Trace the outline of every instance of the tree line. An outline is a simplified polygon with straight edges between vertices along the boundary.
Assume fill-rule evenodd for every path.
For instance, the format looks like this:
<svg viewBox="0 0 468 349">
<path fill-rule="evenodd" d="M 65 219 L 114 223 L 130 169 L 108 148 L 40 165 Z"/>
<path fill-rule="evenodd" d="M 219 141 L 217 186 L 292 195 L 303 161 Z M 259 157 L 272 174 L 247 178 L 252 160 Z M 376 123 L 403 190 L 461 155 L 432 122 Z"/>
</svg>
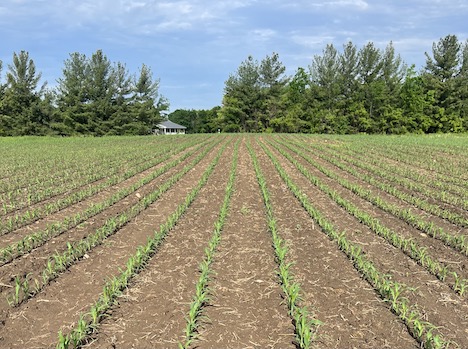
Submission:
<svg viewBox="0 0 468 349">
<path fill-rule="evenodd" d="M 468 41 L 462 42 L 454 35 L 448 35 L 434 43 L 430 54 L 426 53 L 426 65 L 418 72 L 414 65 L 409 66 L 403 61 L 391 42 L 382 50 L 370 42 L 359 48 L 350 41 L 340 49 L 331 44 L 327 45 L 319 55 L 315 55 L 307 68 L 298 68 L 293 76 L 287 76 L 285 67 L 276 52 L 259 61 L 249 55 L 226 80 L 222 105 L 209 110 L 177 110 L 168 115 L 170 119 L 187 127 L 189 132 L 197 133 L 216 132 L 292 132 L 315 133 L 383 133 L 396 134 L 407 133 L 468 132 Z M 49 89 L 46 84 L 40 84 L 41 76 L 28 52 L 13 53 L 12 63 L 7 65 L 5 78 L 2 79 L 3 64 L 0 60 L 0 136 L 33 135 L 103 135 L 148 134 L 166 115 L 169 105 L 168 100 L 159 94 L 159 79 L 154 77 L 150 67 L 143 64 L 137 73 L 131 73 L 122 62 L 111 62 L 101 49 L 89 56 L 75 52 L 65 60 L 62 75 L 54 88 Z"/>
<path fill-rule="evenodd" d="M 37 71 L 33 60 L 26 51 L 13 54 L 12 64 L 8 64 L 5 82 L 0 82 L 0 136 L 43 135 L 91 135 L 98 136 L 105 135 L 148 134 L 162 118 L 162 113 L 168 109 L 169 103 L 164 97 L 159 95 L 159 80 L 154 78 L 150 67 L 143 64 L 137 74 L 131 74 L 122 62 L 111 62 L 102 50 L 98 50 L 89 57 L 80 53 L 72 53 L 64 63 L 63 74 L 57 81 L 57 86 L 49 90 L 45 83 L 40 86 L 41 73 Z M 0 60 L 0 74 L 4 65 Z"/>
<path fill-rule="evenodd" d="M 171 119 L 188 127 L 189 132 L 212 132 L 218 129 L 227 132 L 293 132 L 316 133 L 377 133 L 398 134 L 407 133 L 468 132 L 468 39 L 464 44 L 454 35 L 448 35 L 433 44 L 431 55 L 426 52 L 426 63 L 422 70 L 417 72 L 414 65 L 408 66 L 396 52 L 391 41 L 383 51 L 370 42 L 359 48 L 350 41 L 339 50 L 332 44 L 327 45 L 321 54 L 314 56 L 308 68 L 298 68 L 293 76 L 285 76 L 286 69 L 276 52 L 259 61 L 250 56 L 242 62 L 235 73 L 230 75 L 225 84 L 222 106 L 208 111 L 190 110 L 178 110 L 170 114 Z"/>
</svg>

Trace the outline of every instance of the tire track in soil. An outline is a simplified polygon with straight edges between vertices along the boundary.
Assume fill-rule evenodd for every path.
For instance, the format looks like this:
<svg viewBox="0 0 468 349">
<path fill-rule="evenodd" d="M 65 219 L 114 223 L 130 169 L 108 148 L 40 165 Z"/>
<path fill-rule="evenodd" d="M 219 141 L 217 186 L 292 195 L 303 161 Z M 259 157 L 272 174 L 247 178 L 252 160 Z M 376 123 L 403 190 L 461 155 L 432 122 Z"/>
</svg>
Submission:
<svg viewBox="0 0 468 349">
<path fill-rule="evenodd" d="M 446 339 L 455 341 L 462 348 L 468 348 L 468 301 L 454 294 L 447 284 L 440 281 L 399 250 L 392 246 L 346 212 L 331 199 L 312 184 L 285 158 L 270 146 L 267 146 L 276 157 L 291 178 L 311 200 L 322 213 L 335 227 L 339 231 L 344 231 L 350 241 L 359 245 L 369 258 L 381 272 L 393 275 L 394 280 L 414 288 L 405 292 L 401 295 L 407 297 L 412 304 L 417 304 L 425 319 L 437 327 Z"/>
<path fill-rule="evenodd" d="M 119 304 L 110 311 L 110 315 L 102 322 L 97 334 L 86 347 L 93 348 L 161 348 L 176 347 L 178 342 L 184 340 L 185 317 L 188 312 L 199 276 L 199 265 L 204 257 L 204 251 L 212 234 L 224 197 L 226 184 L 232 161 L 234 140 L 225 152 L 210 178 L 188 210 L 169 234 L 162 245 L 143 271 L 139 274 L 119 300 Z"/>
<path fill-rule="evenodd" d="M 0 267 L 0 309 L 0 319 L 4 319 L 6 315 L 12 308 L 7 304 L 5 291 L 9 292 L 13 286 L 15 276 L 22 275 L 31 274 L 31 277 L 38 277 L 49 257 L 57 251 L 63 251 L 67 249 L 66 242 L 72 243 L 80 240 L 92 233 L 106 222 L 106 220 L 121 213 L 138 201 L 139 197 L 143 197 L 155 189 L 173 175 L 179 171 L 197 155 L 198 151 L 181 163 L 162 174 L 133 193 L 76 227 L 51 239 L 43 245 L 38 247 L 29 253 L 6 264 Z M 138 181 L 148 175 L 150 170 L 147 170 L 118 185 L 118 190 L 126 186 L 130 186 Z M 152 168 L 152 172 L 163 166 L 168 162 L 174 160 L 174 157 Z M 183 152 L 178 156 L 182 156 L 187 152 Z M 113 193 L 107 193 L 109 197 Z"/>
<path fill-rule="evenodd" d="M 315 167 L 309 163 L 300 156 L 282 146 L 285 151 L 289 153 L 311 173 L 325 184 L 336 191 L 340 196 L 350 202 L 361 210 L 366 212 L 378 220 L 385 226 L 391 229 L 406 239 L 412 239 L 422 247 L 427 247 L 430 256 L 434 259 L 446 264 L 453 271 L 463 278 L 468 279 L 468 257 L 449 246 L 445 245 L 443 241 L 433 238 L 421 231 L 389 213 L 388 213 L 355 194 L 350 190 L 341 186 L 337 181 L 328 177 Z M 341 172 L 332 170 L 350 182 L 364 187 L 363 184 L 356 180 L 355 177 L 347 176 Z M 461 234 L 466 234 L 468 230 L 463 228 L 459 228 Z M 386 199 L 380 191 L 376 194 Z M 376 188 L 365 188 L 371 190 L 375 193 Z M 395 205 L 395 201 L 387 200 Z M 450 231 L 449 232 L 455 235 L 458 233 Z M 316 161 L 322 165 L 324 162 Z"/>
<path fill-rule="evenodd" d="M 66 333 L 78 322 L 80 313 L 88 310 L 101 292 L 106 280 L 116 274 L 125 264 L 129 256 L 134 253 L 137 246 L 144 244 L 165 219 L 184 199 L 193 186 L 198 180 L 221 146 L 218 145 L 203 159 L 158 200 L 120 230 L 90 252 L 88 258 L 79 261 L 42 291 L 34 298 L 16 308 L 11 312 L 0 330 L 0 347 L 11 348 L 20 347 L 37 348 L 52 347 L 56 345 L 59 329 Z"/>
<path fill-rule="evenodd" d="M 381 348 L 419 348 L 419 344 L 408 332 L 407 328 L 381 299 L 374 290 L 359 274 L 348 259 L 315 223 L 283 182 L 269 158 L 259 146 L 255 144 L 255 149 L 271 195 L 271 200 L 280 235 L 287 243 L 293 265 L 291 269 L 295 278 L 301 285 L 303 293 L 303 304 L 313 311 L 324 324 L 318 327 L 316 344 L 321 348 L 358 348 L 362 349 Z"/>
<path fill-rule="evenodd" d="M 238 170 L 229 212 L 212 266 L 214 273 L 209 285 L 214 294 L 210 306 L 204 309 L 204 315 L 209 319 L 200 331 L 200 339 L 194 342 L 195 348 L 294 348 L 294 328 L 288 314 L 288 309 L 281 296 L 282 292 L 277 277 L 271 238 L 267 224 L 264 205 L 251 160 L 246 147 L 245 139 L 239 150 Z"/>
</svg>

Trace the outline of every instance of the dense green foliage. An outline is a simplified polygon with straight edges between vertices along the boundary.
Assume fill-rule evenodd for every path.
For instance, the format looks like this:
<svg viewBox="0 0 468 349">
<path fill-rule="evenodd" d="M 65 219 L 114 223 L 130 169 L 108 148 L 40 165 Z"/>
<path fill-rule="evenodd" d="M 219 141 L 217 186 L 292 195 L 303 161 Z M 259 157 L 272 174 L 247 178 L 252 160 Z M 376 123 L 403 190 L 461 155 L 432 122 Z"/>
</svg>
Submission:
<svg viewBox="0 0 468 349">
<path fill-rule="evenodd" d="M 285 75 L 286 69 L 276 52 L 258 62 L 250 55 L 226 81 L 222 105 L 209 110 L 175 110 L 168 118 L 187 127 L 188 133 L 235 132 L 289 132 L 346 134 L 351 133 L 381 133 L 396 134 L 409 133 L 464 132 L 468 131 L 468 41 L 461 43 L 455 35 L 448 35 L 432 45 L 432 53 L 426 53 L 426 64 L 420 71 L 404 63 L 391 42 L 382 51 L 371 42 L 359 48 L 350 41 L 340 51 L 331 44 L 326 46 L 321 55 L 315 55 L 307 68 L 299 67 L 293 76 Z M 149 134 L 163 117 L 169 102 L 159 94 L 159 80 L 154 78 L 151 69 L 143 64 L 137 74 L 130 74 L 124 63 L 112 63 L 102 51 L 98 50 L 91 57 L 75 52 L 66 60 L 57 86 L 51 90 L 40 84 L 41 76 L 28 52 L 13 53 L 12 64 L 8 64 L 4 82 L 0 79 L 0 136 L 31 135 L 104 135 Z M 0 78 L 4 64 L 0 60 Z"/>
<path fill-rule="evenodd" d="M 460 43 L 455 35 L 449 35 L 433 45 L 432 55 L 426 54 L 426 65 L 420 73 L 416 72 L 414 66 L 408 67 L 396 52 L 391 41 L 383 51 L 370 42 L 360 48 L 350 42 L 344 46 L 341 52 L 332 45 L 327 45 L 322 54 L 314 56 L 309 69 L 299 68 L 293 77 L 284 76 L 285 69 L 276 53 L 266 57 L 259 63 L 250 56 L 241 63 L 235 74 L 231 75 L 225 83 L 223 105 L 218 114 L 218 127 L 227 132 L 301 132 L 324 133 L 402 133 L 463 132 L 468 130 L 467 98 L 468 86 L 468 42 Z"/>
<path fill-rule="evenodd" d="M 5 85 L 0 84 L 0 136 L 11 135 L 43 135 L 47 134 L 64 135 L 77 135 L 81 134 L 98 135 L 148 134 L 161 119 L 161 113 L 169 107 L 164 97 L 158 95 L 159 81 L 154 79 L 150 68 L 143 64 L 138 75 L 131 75 L 123 63 L 112 63 L 102 51 L 98 50 L 90 57 L 77 53 L 72 53 L 64 63 L 63 76 L 57 80 L 58 87 L 48 91 L 45 86 L 37 87 L 42 74 L 36 72 L 35 63 L 25 51 L 13 55 L 13 64 L 8 66 Z"/>
</svg>

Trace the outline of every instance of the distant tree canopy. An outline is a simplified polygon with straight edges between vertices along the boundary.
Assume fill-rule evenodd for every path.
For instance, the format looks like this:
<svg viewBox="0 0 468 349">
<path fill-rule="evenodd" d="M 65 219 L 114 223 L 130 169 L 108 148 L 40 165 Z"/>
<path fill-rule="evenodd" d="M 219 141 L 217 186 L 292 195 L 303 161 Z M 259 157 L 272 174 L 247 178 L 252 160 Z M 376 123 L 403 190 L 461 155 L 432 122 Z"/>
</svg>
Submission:
<svg viewBox="0 0 468 349">
<path fill-rule="evenodd" d="M 237 71 L 226 80 L 222 106 L 218 114 L 218 127 L 227 132 L 300 132 L 323 133 L 391 133 L 468 132 L 468 42 L 460 43 L 455 35 L 449 35 L 433 45 L 432 54 L 426 53 L 426 65 L 420 73 L 416 72 L 414 66 L 407 67 L 395 50 L 391 41 L 384 50 L 376 48 L 371 41 L 359 49 L 350 41 L 339 51 L 332 45 L 327 45 L 321 55 L 315 55 L 308 69 L 298 68 L 293 77 L 284 76 L 285 69 L 276 53 L 266 57 L 259 63 L 251 56 L 241 63 Z"/>
<path fill-rule="evenodd" d="M 6 84 L 0 84 L 0 135 L 77 135 L 82 134 L 99 136 L 103 135 L 148 134 L 162 119 L 162 113 L 168 109 L 168 101 L 159 94 L 159 80 L 155 79 L 150 68 L 143 64 L 137 75 L 131 75 L 123 63 L 112 63 L 102 51 L 98 50 L 91 57 L 75 52 L 64 62 L 63 75 L 57 80 L 58 86 L 53 90 L 47 90 L 45 86 L 38 86 L 41 76 L 37 71 L 34 63 L 25 50 L 13 55 L 13 64 L 8 66 Z M 2 65 L 0 61 L 0 73 Z"/>
<path fill-rule="evenodd" d="M 431 53 L 425 53 L 427 64 L 418 72 L 415 68 L 404 63 L 391 42 L 382 50 L 370 42 L 359 48 L 350 41 L 339 50 L 332 44 L 327 45 L 319 55 L 315 55 L 307 68 L 299 67 L 293 76 L 286 76 L 286 69 L 276 52 L 259 61 L 250 55 L 225 82 L 222 105 L 209 110 L 176 110 L 169 115 L 170 120 L 186 126 L 189 133 L 230 132 L 293 132 L 316 133 L 381 133 L 396 134 L 407 133 L 468 132 L 468 40 L 461 43 L 455 35 L 448 35 L 433 44 Z M 0 136 L 29 135 L 105 135 L 148 134 L 164 116 L 169 102 L 159 94 L 159 83 L 148 66 L 143 64 L 137 74 L 131 74 L 123 63 L 110 61 L 102 51 L 98 50 L 89 57 L 77 52 L 71 54 L 65 63 L 57 85 L 53 90 L 40 83 L 41 76 L 28 52 L 14 53 L 4 78 L 2 74 L 3 64 L 0 60 Z"/>
</svg>

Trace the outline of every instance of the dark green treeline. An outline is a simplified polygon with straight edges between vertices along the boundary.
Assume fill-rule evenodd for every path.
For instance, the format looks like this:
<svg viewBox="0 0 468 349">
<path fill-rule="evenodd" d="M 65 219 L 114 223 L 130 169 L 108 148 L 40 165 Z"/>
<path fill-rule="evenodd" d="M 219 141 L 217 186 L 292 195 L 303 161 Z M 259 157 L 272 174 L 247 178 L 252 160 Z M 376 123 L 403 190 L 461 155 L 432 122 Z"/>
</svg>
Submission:
<svg viewBox="0 0 468 349">
<path fill-rule="evenodd" d="M 398 134 L 407 133 L 468 132 L 468 42 L 460 43 L 455 35 L 449 35 L 433 45 L 432 54 L 426 53 L 426 66 L 418 73 L 414 67 L 405 64 L 390 42 L 384 50 L 379 49 L 371 42 L 360 48 L 350 42 L 339 50 L 332 45 L 327 45 L 322 54 L 315 56 L 307 69 L 299 68 L 292 77 L 285 76 L 285 68 L 276 52 L 259 62 L 250 55 L 226 81 L 222 107 L 210 111 L 178 110 L 170 115 L 171 120 L 181 123 L 192 132 L 212 132 L 219 129 L 228 132 L 293 132 L 316 133 L 385 133 Z"/>
<path fill-rule="evenodd" d="M 294 132 L 317 133 L 407 133 L 468 132 L 468 41 L 460 42 L 455 35 L 448 35 L 432 45 L 432 53 L 426 53 L 426 65 L 419 71 L 403 62 L 390 42 L 384 50 L 377 48 L 371 41 L 361 48 L 350 42 L 339 49 L 332 45 L 327 45 L 321 55 L 315 55 L 307 68 L 298 68 L 293 76 L 287 76 L 285 67 L 276 52 L 259 61 L 249 56 L 226 81 L 222 106 L 207 110 L 177 110 L 169 115 L 170 119 L 187 127 L 189 132 Z M 130 73 L 123 63 L 110 61 L 100 49 L 89 57 L 79 53 L 72 53 L 66 61 L 56 87 L 50 89 L 41 82 L 41 76 L 28 52 L 14 53 L 12 63 L 4 67 L 0 60 L 0 136 L 33 135 L 103 135 L 148 134 L 163 117 L 169 105 L 167 100 L 159 94 L 159 81 L 144 63 L 137 73 Z"/>
<path fill-rule="evenodd" d="M 150 68 L 143 64 L 137 74 L 131 74 L 123 63 L 110 61 L 102 51 L 98 50 L 90 57 L 77 53 L 72 53 L 64 63 L 63 76 L 57 80 L 58 86 L 53 89 L 47 89 L 46 85 L 39 85 L 41 74 L 36 71 L 36 67 L 28 52 L 14 53 L 12 64 L 8 65 L 5 84 L 0 84 L 0 136 L 37 135 L 105 135 L 148 134 L 161 119 L 161 113 L 169 108 L 165 98 L 159 95 L 159 80 L 155 79 Z M 0 73 L 3 64 L 0 60 Z"/>
</svg>

